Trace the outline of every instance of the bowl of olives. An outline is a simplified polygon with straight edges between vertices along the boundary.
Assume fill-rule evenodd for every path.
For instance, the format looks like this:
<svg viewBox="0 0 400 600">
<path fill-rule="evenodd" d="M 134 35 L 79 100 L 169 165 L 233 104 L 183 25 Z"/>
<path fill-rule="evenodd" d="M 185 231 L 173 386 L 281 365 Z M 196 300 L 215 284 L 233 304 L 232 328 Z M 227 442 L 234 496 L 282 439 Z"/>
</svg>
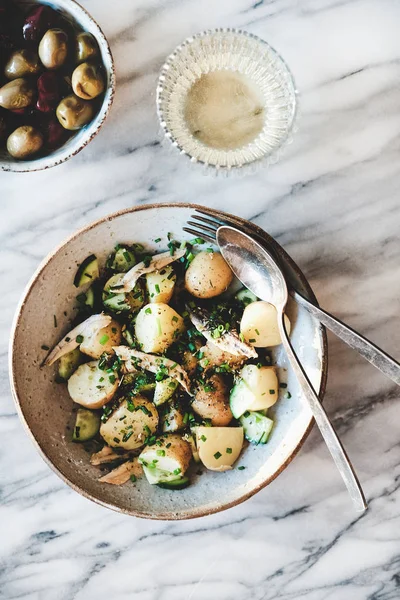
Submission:
<svg viewBox="0 0 400 600">
<path fill-rule="evenodd" d="M 38 2 L 30 0 L 0 0 L 0 170 L 19 172 L 35 171 L 58 165 L 75 155 L 87 145 L 100 129 L 110 109 L 115 89 L 114 63 L 108 43 L 101 29 L 88 13 L 74 0 L 54 0 L 50 3 Z"/>
</svg>

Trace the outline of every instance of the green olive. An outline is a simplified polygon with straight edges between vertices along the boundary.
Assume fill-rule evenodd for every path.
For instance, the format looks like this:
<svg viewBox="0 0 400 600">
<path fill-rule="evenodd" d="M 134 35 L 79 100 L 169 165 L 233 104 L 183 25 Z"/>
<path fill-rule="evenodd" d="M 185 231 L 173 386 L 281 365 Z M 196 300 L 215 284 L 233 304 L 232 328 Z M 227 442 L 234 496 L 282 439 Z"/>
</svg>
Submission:
<svg viewBox="0 0 400 600">
<path fill-rule="evenodd" d="M 6 77 L 11 80 L 33 74 L 39 73 L 41 68 L 39 58 L 36 52 L 24 49 L 22 50 L 13 52 L 10 57 L 5 66 L 4 72 Z"/>
<path fill-rule="evenodd" d="M 92 119 L 94 111 L 93 107 L 91 103 L 71 94 L 62 100 L 57 107 L 56 114 L 61 125 L 68 130 L 76 130 L 81 128 L 88 123 Z"/>
<path fill-rule="evenodd" d="M 98 44 L 96 40 L 92 34 L 88 32 L 83 32 L 77 35 L 76 42 L 75 58 L 77 65 L 90 59 L 97 58 L 99 55 L 99 49 Z"/>
<path fill-rule="evenodd" d="M 7 144 L 7 149 L 10 155 L 17 159 L 24 159 L 28 158 L 39 151 L 43 144 L 43 136 L 39 131 L 31 126 L 24 125 L 18 128 L 8 137 Z"/>
<path fill-rule="evenodd" d="M 66 61 L 68 53 L 68 36 L 62 29 L 49 29 L 43 37 L 39 45 L 39 56 L 41 61 L 46 68 L 50 70 L 55 70 L 61 67 Z"/>
<path fill-rule="evenodd" d="M 31 105 L 34 101 L 35 93 L 34 89 L 28 81 L 22 78 L 17 78 L 0 88 L 0 106 L 9 110 L 14 110 L 24 108 Z"/>
<path fill-rule="evenodd" d="M 75 69 L 72 75 L 72 85 L 74 93 L 81 98 L 88 100 L 93 99 L 101 94 L 104 90 L 104 79 L 98 67 L 89 63 L 84 62 Z"/>
</svg>

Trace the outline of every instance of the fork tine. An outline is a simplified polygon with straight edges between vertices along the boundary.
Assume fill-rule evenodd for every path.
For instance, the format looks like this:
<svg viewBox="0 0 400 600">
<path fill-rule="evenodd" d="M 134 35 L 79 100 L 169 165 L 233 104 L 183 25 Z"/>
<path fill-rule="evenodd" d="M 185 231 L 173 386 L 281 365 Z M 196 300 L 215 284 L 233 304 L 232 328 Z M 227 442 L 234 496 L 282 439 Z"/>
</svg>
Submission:
<svg viewBox="0 0 400 600">
<path fill-rule="evenodd" d="M 227 224 L 227 222 L 222 219 L 219 218 L 209 214 L 209 213 L 201 209 L 197 208 L 196 207 L 196 212 L 199 213 L 208 217 L 208 220 L 205 219 L 197 215 L 192 215 L 192 218 L 195 218 L 199 220 L 203 220 L 210 223 L 217 224 L 218 226 Z"/>
<path fill-rule="evenodd" d="M 196 225 L 199 222 L 204 223 L 208 225 L 212 225 L 215 230 L 220 226 L 224 224 L 223 222 L 217 221 L 210 219 L 195 214 L 191 215 L 191 218 L 196 220 L 197 221 Z"/>
<path fill-rule="evenodd" d="M 203 230 L 207 233 L 207 232 L 212 236 L 216 237 L 216 234 L 217 228 L 213 228 L 208 226 L 201 223 L 196 223 L 198 222 L 188 220 L 186 224 L 193 226 L 198 229 Z"/>
<path fill-rule="evenodd" d="M 183 227 L 183 231 L 184 231 L 193 235 L 201 237 L 211 243 L 215 244 L 215 237 L 212 237 L 206 234 L 202 231 L 186 227 Z"/>
</svg>

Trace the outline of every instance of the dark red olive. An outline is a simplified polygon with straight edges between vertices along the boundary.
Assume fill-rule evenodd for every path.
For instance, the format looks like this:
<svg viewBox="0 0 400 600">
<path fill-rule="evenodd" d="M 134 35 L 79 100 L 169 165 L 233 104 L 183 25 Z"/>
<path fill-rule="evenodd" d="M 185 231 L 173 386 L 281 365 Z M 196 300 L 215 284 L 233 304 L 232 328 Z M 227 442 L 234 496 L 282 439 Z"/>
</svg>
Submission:
<svg viewBox="0 0 400 600">
<path fill-rule="evenodd" d="M 46 5 L 39 5 L 32 9 L 26 18 L 23 27 L 23 36 L 26 41 L 29 42 L 39 43 L 46 31 L 57 26 L 60 18 L 59 14 L 48 6 Z"/>
<path fill-rule="evenodd" d="M 42 132 L 44 136 L 45 140 L 45 146 L 50 150 L 54 150 L 62 146 L 69 137 L 68 133 L 60 124 L 56 117 L 51 117 L 42 127 Z"/>
<path fill-rule="evenodd" d="M 37 79 L 38 98 L 36 106 L 39 111 L 44 112 L 49 112 L 57 107 L 62 95 L 61 91 L 60 78 L 55 72 L 45 72 Z"/>
</svg>

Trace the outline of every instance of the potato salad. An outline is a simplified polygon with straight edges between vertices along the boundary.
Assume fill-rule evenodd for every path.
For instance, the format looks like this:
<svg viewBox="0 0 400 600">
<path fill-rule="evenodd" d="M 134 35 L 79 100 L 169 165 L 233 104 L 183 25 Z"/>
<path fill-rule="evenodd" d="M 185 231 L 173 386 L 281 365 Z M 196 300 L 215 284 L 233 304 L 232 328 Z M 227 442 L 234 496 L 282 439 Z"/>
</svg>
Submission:
<svg viewBox="0 0 400 600">
<path fill-rule="evenodd" d="M 168 234 L 165 253 L 151 254 L 140 244 L 118 244 L 102 265 L 95 255 L 88 256 L 78 268 L 74 281 L 77 291 L 75 305 L 76 317 L 71 329 L 48 354 L 43 363 L 47 367 L 57 362 L 57 381 L 67 386 L 69 395 L 74 403 L 73 424 L 68 433 L 73 442 L 80 443 L 91 453 L 90 463 L 102 469 L 100 481 L 117 486 L 145 475 L 149 484 L 172 490 L 180 490 L 190 485 L 190 466 L 200 462 L 207 470 L 219 472 L 241 467 L 239 457 L 246 444 L 262 445 L 267 443 L 274 424 L 267 411 L 278 399 L 280 385 L 275 367 L 271 363 L 270 348 L 281 343 L 274 306 L 260 300 L 244 287 L 238 291 L 238 283 L 222 255 L 199 238 L 179 243 Z"/>
</svg>

